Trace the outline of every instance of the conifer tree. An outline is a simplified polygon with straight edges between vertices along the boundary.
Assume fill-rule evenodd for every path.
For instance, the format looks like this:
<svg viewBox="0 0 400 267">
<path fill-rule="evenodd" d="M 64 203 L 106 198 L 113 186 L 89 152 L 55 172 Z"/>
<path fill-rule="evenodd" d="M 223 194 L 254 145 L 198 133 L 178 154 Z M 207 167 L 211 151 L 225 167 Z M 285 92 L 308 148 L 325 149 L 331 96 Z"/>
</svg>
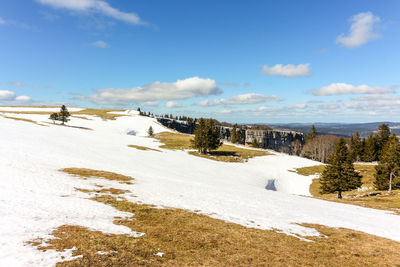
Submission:
<svg viewBox="0 0 400 267">
<path fill-rule="evenodd" d="M 376 138 L 371 133 L 365 141 L 365 145 L 364 149 L 363 160 L 367 162 L 371 162 L 377 160 L 377 156 L 376 151 L 377 151 Z"/>
<path fill-rule="evenodd" d="M 231 142 L 234 143 L 240 143 L 240 136 L 237 130 L 238 130 L 238 126 L 239 125 L 235 124 L 232 129 L 231 136 Z"/>
<path fill-rule="evenodd" d="M 68 121 L 69 121 L 70 114 L 67 109 L 65 105 L 62 105 L 60 111 L 58 115 L 59 120 L 62 122 L 62 126 L 63 125 Z"/>
<path fill-rule="evenodd" d="M 220 140 L 220 134 L 215 125 L 214 121 L 210 119 L 207 120 L 200 117 L 194 131 L 195 136 L 192 142 L 193 147 L 197 149 L 201 153 L 207 153 L 208 151 L 217 149 L 222 144 Z"/>
<path fill-rule="evenodd" d="M 357 132 L 353 135 L 351 135 L 350 140 L 350 144 L 351 154 L 353 161 L 357 161 L 361 160 L 362 148 L 362 142 L 360 136 L 358 132 Z"/>
<path fill-rule="evenodd" d="M 317 132 L 315 127 L 316 126 L 312 125 L 311 129 L 308 135 L 307 136 L 307 141 L 311 141 L 312 140 L 317 136 Z"/>
<path fill-rule="evenodd" d="M 393 189 L 400 188 L 400 181 L 394 182 L 394 179 L 399 176 L 400 170 L 400 144 L 398 138 L 394 133 L 389 139 L 386 143 L 384 147 L 380 158 L 379 163 L 375 168 L 376 169 L 375 180 L 374 184 L 377 190 L 388 190 L 388 193 L 391 194 Z"/>
<path fill-rule="evenodd" d="M 59 114 L 57 113 L 52 113 L 49 118 L 50 119 L 52 120 L 55 125 L 55 121 L 58 120 L 59 120 Z"/>
<path fill-rule="evenodd" d="M 376 159 L 380 159 L 379 158 L 386 143 L 389 139 L 391 134 L 389 126 L 386 124 L 382 124 L 378 127 L 378 131 L 375 137 L 376 143 Z"/>
<path fill-rule="evenodd" d="M 328 160 L 328 164 L 325 169 L 321 176 L 320 180 L 321 186 L 321 194 L 338 192 L 338 198 L 341 199 L 342 197 L 342 192 L 348 191 L 357 188 L 361 186 L 361 177 L 355 170 L 349 153 L 346 144 L 345 139 L 341 137 L 335 147 L 335 152 L 330 156 Z"/>
<path fill-rule="evenodd" d="M 148 134 L 150 137 L 153 136 L 154 132 L 152 127 L 151 125 L 148 129 Z"/>
<path fill-rule="evenodd" d="M 251 145 L 253 148 L 259 148 L 260 146 L 259 141 L 258 143 L 257 138 L 254 138 Z"/>
</svg>

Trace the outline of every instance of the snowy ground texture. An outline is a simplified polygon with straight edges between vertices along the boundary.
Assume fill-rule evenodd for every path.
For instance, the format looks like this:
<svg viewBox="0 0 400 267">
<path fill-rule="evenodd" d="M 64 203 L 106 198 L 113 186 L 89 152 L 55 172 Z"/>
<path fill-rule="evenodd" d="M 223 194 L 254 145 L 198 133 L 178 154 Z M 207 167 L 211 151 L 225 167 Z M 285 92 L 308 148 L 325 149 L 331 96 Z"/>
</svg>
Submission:
<svg viewBox="0 0 400 267">
<path fill-rule="evenodd" d="M 151 118 L 139 116 L 134 112 L 124 112 L 125 116 L 106 121 L 94 116 L 85 116 L 92 120 L 73 118 L 68 125 L 91 128 L 93 131 L 54 125 L 47 127 L 0 117 L 0 266 L 50 266 L 61 260 L 62 255 L 67 260 L 71 258 L 71 250 L 61 253 L 53 251 L 42 252 L 24 243 L 35 238 L 48 238 L 51 231 L 61 225 L 78 225 L 108 233 L 140 235 L 123 226 L 112 224 L 113 218 L 117 216 L 124 217 L 133 215 L 118 211 L 112 207 L 87 199 L 87 195 L 73 188 L 93 189 L 98 184 L 109 187 L 128 189 L 133 193 L 125 196 L 129 200 L 194 211 L 231 222 L 262 229 L 276 229 L 290 235 L 311 236 L 319 235 L 317 230 L 297 225 L 301 223 L 320 224 L 332 227 L 344 227 L 400 241 L 400 217 L 389 212 L 319 200 L 308 197 L 311 178 L 288 171 L 295 168 L 319 164 L 302 158 L 276 153 L 272 155 L 250 159 L 247 163 L 226 163 L 193 156 L 184 151 L 145 151 L 129 148 L 130 144 L 160 149 L 158 140 L 146 137 L 150 125 L 156 132 L 169 131 Z M 83 180 L 58 171 L 69 167 L 87 168 L 115 172 L 136 178 L 133 185 L 98 179 Z M 9 116 L 29 119 L 40 122 L 48 122 L 47 115 L 27 114 L 4 114 Z"/>
</svg>

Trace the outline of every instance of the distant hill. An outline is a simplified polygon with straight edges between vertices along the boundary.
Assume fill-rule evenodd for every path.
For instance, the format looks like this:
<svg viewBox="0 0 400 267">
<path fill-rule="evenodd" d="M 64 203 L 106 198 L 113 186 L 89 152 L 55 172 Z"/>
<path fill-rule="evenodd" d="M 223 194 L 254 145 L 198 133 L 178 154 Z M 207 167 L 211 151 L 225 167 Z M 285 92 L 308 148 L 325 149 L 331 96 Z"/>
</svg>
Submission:
<svg viewBox="0 0 400 267">
<path fill-rule="evenodd" d="M 277 129 L 281 129 L 296 130 L 304 133 L 308 133 L 312 125 L 315 125 L 316 129 L 319 134 L 329 134 L 339 136 L 348 137 L 352 134 L 358 131 L 362 137 L 367 136 L 372 132 L 376 131 L 379 125 L 383 123 L 388 124 L 391 129 L 392 133 L 400 134 L 400 123 L 396 122 L 373 122 L 371 123 L 299 123 L 277 124 L 269 124 L 269 126 Z"/>
</svg>

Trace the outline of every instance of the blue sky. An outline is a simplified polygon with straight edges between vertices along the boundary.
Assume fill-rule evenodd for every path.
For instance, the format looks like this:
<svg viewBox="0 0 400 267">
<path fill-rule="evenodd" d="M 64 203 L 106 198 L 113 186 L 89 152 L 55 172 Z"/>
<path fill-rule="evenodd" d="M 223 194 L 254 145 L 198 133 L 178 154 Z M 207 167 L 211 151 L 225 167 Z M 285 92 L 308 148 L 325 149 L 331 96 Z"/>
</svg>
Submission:
<svg viewBox="0 0 400 267">
<path fill-rule="evenodd" d="M 400 107 L 399 87 L 400 83 L 400 1 L 223 1 L 204 1 L 166 0 L 162 1 L 72 0 L 6 0 L 0 2 L 0 104 L 11 105 L 66 104 L 85 107 L 120 108 L 135 108 L 139 106 L 144 110 L 159 114 L 169 113 L 183 115 L 213 117 L 223 121 L 267 123 L 288 122 L 348 122 L 399 121 Z"/>
</svg>

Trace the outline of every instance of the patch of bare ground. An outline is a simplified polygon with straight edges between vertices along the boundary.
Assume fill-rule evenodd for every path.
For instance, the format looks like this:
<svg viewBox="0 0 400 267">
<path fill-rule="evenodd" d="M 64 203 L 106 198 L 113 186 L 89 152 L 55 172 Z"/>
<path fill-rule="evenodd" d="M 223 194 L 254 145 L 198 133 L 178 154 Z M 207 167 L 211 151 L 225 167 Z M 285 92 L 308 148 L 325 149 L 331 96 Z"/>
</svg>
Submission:
<svg viewBox="0 0 400 267">
<path fill-rule="evenodd" d="M 8 119 L 12 119 L 14 120 L 27 122 L 42 126 L 48 127 L 47 125 L 41 124 L 35 121 L 29 119 L 21 118 L 13 117 L 2 115 L 0 115 L 2 117 Z"/>
<path fill-rule="evenodd" d="M 121 211 L 133 213 L 133 218 L 125 219 L 116 217 L 115 224 L 127 226 L 133 231 L 145 233 L 145 235 L 137 238 L 123 235 L 106 234 L 78 226 L 64 225 L 51 232 L 54 239 L 46 240 L 47 246 L 42 246 L 43 240 L 33 240 L 30 244 L 36 246 L 43 251 L 50 249 L 61 251 L 75 247 L 74 256 L 83 255 L 71 261 L 59 262 L 57 266 L 216 266 L 400 266 L 400 243 L 390 240 L 351 230 L 331 228 L 319 225 L 303 225 L 315 228 L 325 237 L 307 237 L 314 242 L 301 241 L 300 239 L 270 230 L 262 230 L 249 228 L 180 209 L 159 209 L 152 206 L 130 202 L 125 199 L 111 195 L 100 195 L 90 199 L 111 206 Z M 161 257 L 159 252 L 164 253 Z"/>
<path fill-rule="evenodd" d="M 151 148 L 143 146 L 133 145 L 128 145 L 128 147 L 134 148 L 140 150 L 147 151 L 147 150 L 151 151 L 162 152 L 161 150 Z"/>
<path fill-rule="evenodd" d="M 250 149 L 224 144 L 216 150 L 210 152 L 205 154 L 198 153 L 197 151 L 189 151 L 189 154 L 196 156 L 205 158 L 217 161 L 228 162 L 243 162 L 253 157 L 271 155 L 267 151 Z M 162 148 L 176 150 L 189 149 L 193 149 L 191 141 L 194 137 L 193 135 L 183 134 L 168 132 L 162 132 L 153 136 L 164 144 L 159 147 Z"/>
<path fill-rule="evenodd" d="M 363 190 L 354 190 L 343 193 L 343 199 L 337 199 L 337 194 L 320 194 L 320 185 L 319 179 L 314 179 L 310 187 L 310 192 L 314 197 L 330 201 L 356 205 L 364 207 L 393 211 L 400 215 L 400 190 L 394 190 L 392 194 L 388 196 L 387 191 L 374 190 L 374 175 L 376 171 L 374 165 L 354 164 L 355 168 L 359 172 L 362 177 L 362 186 Z M 325 164 L 316 166 L 307 167 L 296 169 L 297 173 L 308 176 L 309 175 L 320 175 L 325 168 Z"/>
<path fill-rule="evenodd" d="M 123 110 L 118 110 L 100 109 L 84 109 L 84 110 L 73 112 L 70 113 L 76 115 L 82 114 L 83 115 L 88 115 L 97 116 L 103 119 L 108 120 L 114 120 L 118 117 L 125 116 L 127 115 L 119 114 L 113 114 L 109 112 L 121 111 L 125 111 Z"/>
<path fill-rule="evenodd" d="M 104 171 L 100 170 L 96 170 L 84 168 L 65 168 L 60 170 L 60 171 L 73 175 L 80 177 L 91 178 L 101 178 L 110 180 L 114 180 L 129 184 L 131 184 L 134 179 L 134 178 L 112 172 Z"/>
</svg>

